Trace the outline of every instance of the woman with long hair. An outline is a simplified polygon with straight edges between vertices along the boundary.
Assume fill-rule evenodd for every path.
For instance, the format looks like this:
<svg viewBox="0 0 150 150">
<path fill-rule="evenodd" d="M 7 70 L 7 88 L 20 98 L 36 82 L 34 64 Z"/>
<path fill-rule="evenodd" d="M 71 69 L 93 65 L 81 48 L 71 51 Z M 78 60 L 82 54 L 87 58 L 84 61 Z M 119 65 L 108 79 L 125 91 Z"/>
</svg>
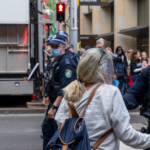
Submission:
<svg viewBox="0 0 150 150">
<path fill-rule="evenodd" d="M 125 55 L 122 47 L 120 46 L 119 45 L 116 49 L 117 59 L 117 64 L 121 64 L 119 65 L 122 66 L 123 72 L 122 70 L 122 74 L 118 73 L 119 69 L 118 68 L 117 72 L 115 72 L 116 75 L 118 80 L 119 80 L 120 83 L 119 88 L 121 90 L 123 85 L 124 79 L 127 79 L 128 72 L 127 74 L 128 66 L 128 64 L 127 59 Z"/>
<path fill-rule="evenodd" d="M 138 50 L 134 50 L 132 54 L 130 67 L 131 71 L 131 77 L 133 81 L 134 82 L 137 78 L 139 74 L 140 74 L 142 70 L 146 68 L 146 66 L 145 66 L 141 63 L 140 56 L 140 52 Z"/>
<path fill-rule="evenodd" d="M 79 116 L 81 115 L 85 107 L 89 97 L 97 85 L 101 84 L 96 91 L 92 100 L 86 109 L 84 116 L 84 121 L 85 119 L 86 126 L 90 141 L 90 145 L 93 146 L 96 142 L 99 139 L 108 131 L 113 128 L 113 131 L 103 142 L 96 150 L 119 150 L 119 141 L 123 142 L 129 146 L 139 149 L 145 149 L 150 147 L 150 135 L 140 133 L 133 129 L 130 123 L 130 117 L 122 97 L 118 88 L 112 86 L 113 72 L 113 61 L 111 55 L 104 50 L 100 48 L 92 48 L 85 52 L 79 62 L 77 69 L 77 80 L 74 81 L 66 87 L 64 89 L 64 97 L 56 114 L 55 119 L 57 122 L 59 127 L 61 126 L 64 120 L 69 118 L 69 111 L 68 102 L 71 101 L 73 102 Z"/>
</svg>

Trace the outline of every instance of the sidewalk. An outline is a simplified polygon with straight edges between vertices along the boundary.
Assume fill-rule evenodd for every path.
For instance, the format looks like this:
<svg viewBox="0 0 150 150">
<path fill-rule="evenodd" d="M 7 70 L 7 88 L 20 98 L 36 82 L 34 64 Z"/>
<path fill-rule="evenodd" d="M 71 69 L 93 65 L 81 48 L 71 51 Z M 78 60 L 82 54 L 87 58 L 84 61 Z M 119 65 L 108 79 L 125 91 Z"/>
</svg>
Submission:
<svg viewBox="0 0 150 150">
<path fill-rule="evenodd" d="M 46 109 L 44 108 L 0 108 L 0 114 L 39 114 L 37 113 L 41 114 L 40 113 L 44 114 Z"/>
<path fill-rule="evenodd" d="M 120 150 L 136 150 L 133 148 L 129 147 L 123 143 L 121 141 L 120 144 Z M 139 150 L 139 149 L 138 148 L 138 150 Z"/>
</svg>

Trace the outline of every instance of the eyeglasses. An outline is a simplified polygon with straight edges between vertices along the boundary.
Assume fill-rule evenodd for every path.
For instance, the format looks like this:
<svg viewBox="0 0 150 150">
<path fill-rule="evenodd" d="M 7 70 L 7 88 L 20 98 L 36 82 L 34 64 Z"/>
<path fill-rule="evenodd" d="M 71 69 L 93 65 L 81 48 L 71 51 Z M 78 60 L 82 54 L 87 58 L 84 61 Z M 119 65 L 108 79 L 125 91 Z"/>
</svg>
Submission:
<svg viewBox="0 0 150 150">
<path fill-rule="evenodd" d="M 122 50 L 117 50 L 120 51 Z"/>
</svg>

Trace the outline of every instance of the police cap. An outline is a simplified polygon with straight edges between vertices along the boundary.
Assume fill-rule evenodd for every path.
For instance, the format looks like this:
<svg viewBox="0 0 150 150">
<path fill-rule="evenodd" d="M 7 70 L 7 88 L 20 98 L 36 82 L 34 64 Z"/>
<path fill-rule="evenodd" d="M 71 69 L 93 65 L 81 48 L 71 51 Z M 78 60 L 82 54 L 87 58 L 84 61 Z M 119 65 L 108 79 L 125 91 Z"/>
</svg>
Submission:
<svg viewBox="0 0 150 150">
<path fill-rule="evenodd" d="M 66 45 L 64 36 L 58 35 L 54 35 L 48 44 L 51 45 L 51 44 L 58 45 L 61 43 L 64 43 L 62 44 Z"/>
<path fill-rule="evenodd" d="M 68 39 L 68 33 L 64 31 L 60 31 L 55 34 L 57 35 L 61 35 L 62 36 L 66 39 Z"/>
</svg>

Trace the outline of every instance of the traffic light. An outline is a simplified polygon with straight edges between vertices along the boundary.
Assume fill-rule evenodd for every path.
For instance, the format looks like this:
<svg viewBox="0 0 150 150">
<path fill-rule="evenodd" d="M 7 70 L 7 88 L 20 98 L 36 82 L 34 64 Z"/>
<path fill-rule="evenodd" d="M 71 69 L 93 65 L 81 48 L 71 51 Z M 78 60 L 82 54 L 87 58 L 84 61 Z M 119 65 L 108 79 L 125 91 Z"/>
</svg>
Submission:
<svg viewBox="0 0 150 150">
<path fill-rule="evenodd" d="M 56 5 L 56 9 L 57 21 L 61 21 L 59 22 L 65 21 L 65 4 L 61 3 L 57 4 Z"/>
</svg>

